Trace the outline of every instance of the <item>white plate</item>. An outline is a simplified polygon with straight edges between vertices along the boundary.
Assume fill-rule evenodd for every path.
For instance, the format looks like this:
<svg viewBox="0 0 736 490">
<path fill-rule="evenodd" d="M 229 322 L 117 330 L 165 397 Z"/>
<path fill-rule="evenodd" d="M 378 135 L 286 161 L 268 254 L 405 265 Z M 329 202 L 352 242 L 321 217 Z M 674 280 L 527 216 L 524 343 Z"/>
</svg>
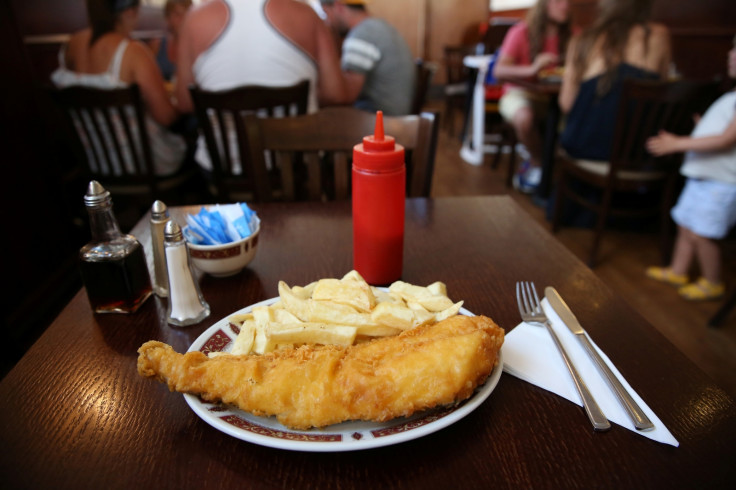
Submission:
<svg viewBox="0 0 736 490">
<path fill-rule="evenodd" d="M 498 362 L 484 384 L 480 386 L 470 398 L 454 406 L 425 411 L 408 418 L 399 418 L 383 423 L 356 421 L 341 423 L 319 429 L 300 431 L 287 428 L 276 421 L 275 417 L 258 417 L 228 405 L 209 403 L 194 395 L 184 394 L 185 400 L 196 414 L 213 427 L 236 438 L 259 445 L 283 449 L 314 452 L 333 452 L 359 450 L 395 444 L 424 436 L 448 426 L 464 417 L 486 400 L 497 384 L 503 368 L 503 359 L 500 351 Z M 272 304 L 280 299 L 277 297 L 249 306 L 231 314 L 211 326 L 193 342 L 188 351 L 198 350 L 206 353 L 216 351 L 228 352 L 238 334 L 230 326 L 228 319 L 231 315 L 247 313 L 257 306 Z M 460 313 L 469 316 L 475 315 L 462 307 Z"/>
</svg>

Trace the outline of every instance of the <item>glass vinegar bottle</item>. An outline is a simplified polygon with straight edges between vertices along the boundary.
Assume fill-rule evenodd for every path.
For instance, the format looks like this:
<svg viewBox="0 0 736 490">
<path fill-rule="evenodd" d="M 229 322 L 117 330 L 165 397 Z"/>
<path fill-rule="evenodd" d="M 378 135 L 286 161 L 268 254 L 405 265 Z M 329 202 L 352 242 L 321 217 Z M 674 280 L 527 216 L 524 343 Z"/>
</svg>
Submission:
<svg viewBox="0 0 736 490">
<path fill-rule="evenodd" d="M 91 181 L 84 199 L 90 219 L 91 241 L 79 251 L 79 261 L 81 274 L 92 309 L 97 313 L 134 313 L 152 293 L 152 288 L 144 250 L 139 241 L 133 236 L 122 233 L 113 212 L 110 194 L 98 181 Z"/>
</svg>

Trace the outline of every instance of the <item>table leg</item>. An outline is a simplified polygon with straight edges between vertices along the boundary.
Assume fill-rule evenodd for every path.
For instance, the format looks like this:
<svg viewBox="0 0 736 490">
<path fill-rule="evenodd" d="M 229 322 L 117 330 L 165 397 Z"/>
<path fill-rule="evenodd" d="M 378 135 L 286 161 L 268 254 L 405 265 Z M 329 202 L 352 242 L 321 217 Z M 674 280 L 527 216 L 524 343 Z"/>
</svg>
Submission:
<svg viewBox="0 0 736 490">
<path fill-rule="evenodd" d="M 470 68 L 469 71 L 466 87 L 466 94 L 464 107 L 462 129 L 461 128 L 460 139 L 461 143 L 465 142 L 465 138 L 468 130 L 468 126 L 470 121 L 473 104 L 473 96 L 478 70 Z"/>
<path fill-rule="evenodd" d="M 472 96 L 471 125 L 471 129 L 470 142 L 466 136 L 461 149 L 460 154 L 461 158 L 469 164 L 478 166 L 483 164 L 484 155 L 485 115 L 485 85 L 484 85 L 486 70 L 480 67 L 477 73 Z"/>
<path fill-rule="evenodd" d="M 551 190 L 554 170 L 555 152 L 558 135 L 558 127 L 560 119 L 560 110 L 556 94 L 549 97 L 546 128 L 545 133 L 542 152 L 542 174 L 540 184 L 534 196 L 536 202 L 541 205 L 545 205 L 549 198 Z"/>
</svg>

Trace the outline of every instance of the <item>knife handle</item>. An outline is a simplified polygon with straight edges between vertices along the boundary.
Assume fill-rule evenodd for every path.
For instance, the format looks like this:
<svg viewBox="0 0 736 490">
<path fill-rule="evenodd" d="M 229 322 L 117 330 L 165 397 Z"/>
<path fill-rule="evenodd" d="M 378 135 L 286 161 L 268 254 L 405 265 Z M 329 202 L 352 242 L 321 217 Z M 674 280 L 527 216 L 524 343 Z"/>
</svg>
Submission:
<svg viewBox="0 0 736 490">
<path fill-rule="evenodd" d="M 577 336 L 603 375 L 622 405 L 625 410 L 634 423 L 635 429 L 645 431 L 654 429 L 654 425 L 628 392 L 598 353 L 586 335 L 582 334 Z"/>
<path fill-rule="evenodd" d="M 593 397 L 582 378 L 580 376 L 564 348 L 549 322 L 547 320 L 544 324 L 554 341 L 573 379 L 575 385 L 580 396 L 586 413 L 593 426 L 594 430 L 599 431 L 604 431 L 610 429 L 611 425 Z"/>
</svg>

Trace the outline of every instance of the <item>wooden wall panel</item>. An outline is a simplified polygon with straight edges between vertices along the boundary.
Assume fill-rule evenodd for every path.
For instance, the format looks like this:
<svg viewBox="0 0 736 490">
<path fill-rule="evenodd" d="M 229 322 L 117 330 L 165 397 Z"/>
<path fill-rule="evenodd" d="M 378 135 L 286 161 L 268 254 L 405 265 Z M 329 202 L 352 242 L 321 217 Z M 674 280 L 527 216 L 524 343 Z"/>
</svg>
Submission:
<svg viewBox="0 0 736 490">
<path fill-rule="evenodd" d="M 653 19 L 668 26 L 672 35 L 673 59 L 677 69 L 686 78 L 710 79 L 714 77 L 727 78 L 727 54 L 733 44 L 732 40 L 736 32 L 736 2 L 732 0 L 655 0 Z"/>
<path fill-rule="evenodd" d="M 444 83 L 444 71 L 441 65 L 445 45 L 461 44 L 472 33 L 478 31 L 478 26 L 488 18 L 488 0 L 405 0 L 398 2 L 394 0 L 372 0 L 368 6 L 370 14 L 384 19 L 399 30 L 411 48 L 413 55 L 438 64 L 438 68 L 433 83 Z"/>
</svg>

